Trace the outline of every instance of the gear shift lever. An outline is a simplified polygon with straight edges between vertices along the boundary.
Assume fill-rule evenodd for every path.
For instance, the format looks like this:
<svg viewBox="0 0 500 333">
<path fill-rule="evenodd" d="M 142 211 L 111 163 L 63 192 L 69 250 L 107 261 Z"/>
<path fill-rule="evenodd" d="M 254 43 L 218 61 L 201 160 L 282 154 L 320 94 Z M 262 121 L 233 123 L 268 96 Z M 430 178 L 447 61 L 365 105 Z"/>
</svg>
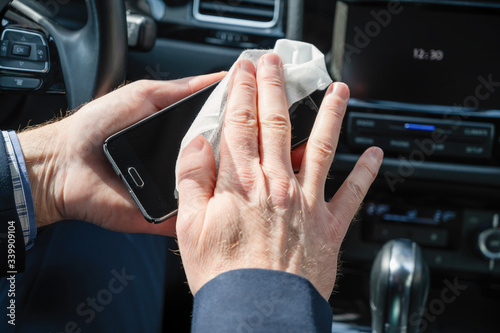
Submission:
<svg viewBox="0 0 500 333">
<path fill-rule="evenodd" d="M 377 333 L 417 333 L 426 301 L 429 287 L 429 272 L 428 267 L 423 258 L 421 248 L 414 242 L 407 239 L 396 239 L 386 243 L 379 252 L 372 267 L 370 279 L 370 302 L 372 318 L 372 329 Z"/>
</svg>

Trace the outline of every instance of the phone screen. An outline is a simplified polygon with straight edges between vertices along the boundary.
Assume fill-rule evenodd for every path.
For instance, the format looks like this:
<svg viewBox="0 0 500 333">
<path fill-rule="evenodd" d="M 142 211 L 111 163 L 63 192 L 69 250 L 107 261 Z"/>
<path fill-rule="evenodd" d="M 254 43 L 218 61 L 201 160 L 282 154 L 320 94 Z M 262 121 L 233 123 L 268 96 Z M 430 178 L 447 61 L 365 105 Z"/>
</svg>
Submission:
<svg viewBox="0 0 500 333">
<path fill-rule="evenodd" d="M 216 83 L 157 113 L 115 134 L 106 140 L 104 148 L 106 154 L 116 172 L 123 180 L 137 205 L 148 222 L 159 223 L 176 214 L 178 205 L 175 195 L 175 170 L 176 162 L 182 140 L 207 99 L 213 91 L 218 83 Z M 308 98 L 294 104 L 290 109 L 290 116 L 292 124 L 292 147 L 299 145 L 306 140 L 314 123 L 317 112 L 317 108 L 312 99 Z"/>
</svg>

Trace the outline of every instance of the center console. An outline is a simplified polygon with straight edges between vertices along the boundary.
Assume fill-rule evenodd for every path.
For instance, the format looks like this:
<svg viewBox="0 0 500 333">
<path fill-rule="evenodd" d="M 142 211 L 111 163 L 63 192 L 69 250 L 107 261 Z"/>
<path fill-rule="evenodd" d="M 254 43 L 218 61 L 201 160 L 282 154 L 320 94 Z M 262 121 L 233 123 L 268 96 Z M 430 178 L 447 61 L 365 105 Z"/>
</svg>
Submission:
<svg viewBox="0 0 500 333">
<path fill-rule="evenodd" d="M 409 238 L 421 245 L 428 264 L 435 271 L 470 273 L 500 277 L 500 231 L 499 227 L 500 203 L 500 68 L 497 63 L 500 58 L 500 44 L 497 39 L 500 28 L 500 5 L 494 2 L 438 1 L 345 1 L 336 3 L 330 71 L 336 81 L 345 81 L 352 91 L 338 153 L 332 167 L 332 178 L 327 195 L 333 195 L 341 180 L 339 176 L 351 170 L 360 153 L 373 144 L 384 149 L 385 159 L 377 180 L 368 195 L 356 221 L 352 226 L 344 246 L 344 261 L 371 263 L 382 244 L 390 239 Z"/>
</svg>

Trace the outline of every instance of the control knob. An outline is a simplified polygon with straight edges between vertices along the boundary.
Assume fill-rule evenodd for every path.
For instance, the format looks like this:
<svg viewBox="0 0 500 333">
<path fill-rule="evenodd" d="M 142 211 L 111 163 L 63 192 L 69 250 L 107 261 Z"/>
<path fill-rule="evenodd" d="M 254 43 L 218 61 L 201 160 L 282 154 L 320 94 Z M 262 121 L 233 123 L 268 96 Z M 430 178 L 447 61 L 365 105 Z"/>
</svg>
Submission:
<svg viewBox="0 0 500 333">
<path fill-rule="evenodd" d="M 499 218 L 499 214 L 495 214 L 493 217 L 492 228 L 489 228 L 479 233 L 478 240 L 478 246 L 480 251 L 485 258 L 490 259 L 500 259 L 500 229 L 498 228 Z"/>
</svg>

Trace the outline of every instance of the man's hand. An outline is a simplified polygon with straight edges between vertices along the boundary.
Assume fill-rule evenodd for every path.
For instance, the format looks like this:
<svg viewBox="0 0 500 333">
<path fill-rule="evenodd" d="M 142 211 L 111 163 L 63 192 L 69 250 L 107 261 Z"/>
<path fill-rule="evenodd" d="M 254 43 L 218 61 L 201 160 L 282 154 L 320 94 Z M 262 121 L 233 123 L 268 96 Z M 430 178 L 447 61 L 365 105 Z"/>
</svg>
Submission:
<svg viewBox="0 0 500 333">
<path fill-rule="evenodd" d="M 194 294 L 207 282 L 223 272 L 243 268 L 260 268 L 285 271 L 303 276 L 313 283 L 324 298 L 328 299 L 335 282 L 339 249 L 351 221 L 379 169 L 383 156 L 380 148 L 370 148 L 360 158 L 347 180 L 328 204 L 324 199 L 324 186 L 334 155 L 349 95 L 348 87 L 342 83 L 334 83 L 327 91 L 302 158 L 299 172 L 294 175 L 290 151 L 291 129 L 285 92 L 282 63 L 277 55 L 267 54 L 260 60 L 257 74 L 252 62 L 239 61 L 231 81 L 222 138 L 220 168 L 216 178 L 215 162 L 209 143 L 201 137 L 195 139 L 182 151 L 179 168 L 179 213 L 177 221 L 177 234 L 181 253 L 190 288 Z"/>
<path fill-rule="evenodd" d="M 171 81 L 139 81 L 125 86 L 86 105 L 76 113 L 60 121 L 20 133 L 19 138 L 27 166 L 33 196 L 38 227 L 66 219 L 75 219 L 88 221 L 108 229 L 126 232 L 143 232 L 173 235 L 175 231 L 175 218 L 158 225 L 149 224 L 140 213 L 123 183 L 116 175 L 103 153 L 103 144 L 106 138 L 118 131 L 195 92 L 223 78 L 222 73 Z"/>
</svg>

